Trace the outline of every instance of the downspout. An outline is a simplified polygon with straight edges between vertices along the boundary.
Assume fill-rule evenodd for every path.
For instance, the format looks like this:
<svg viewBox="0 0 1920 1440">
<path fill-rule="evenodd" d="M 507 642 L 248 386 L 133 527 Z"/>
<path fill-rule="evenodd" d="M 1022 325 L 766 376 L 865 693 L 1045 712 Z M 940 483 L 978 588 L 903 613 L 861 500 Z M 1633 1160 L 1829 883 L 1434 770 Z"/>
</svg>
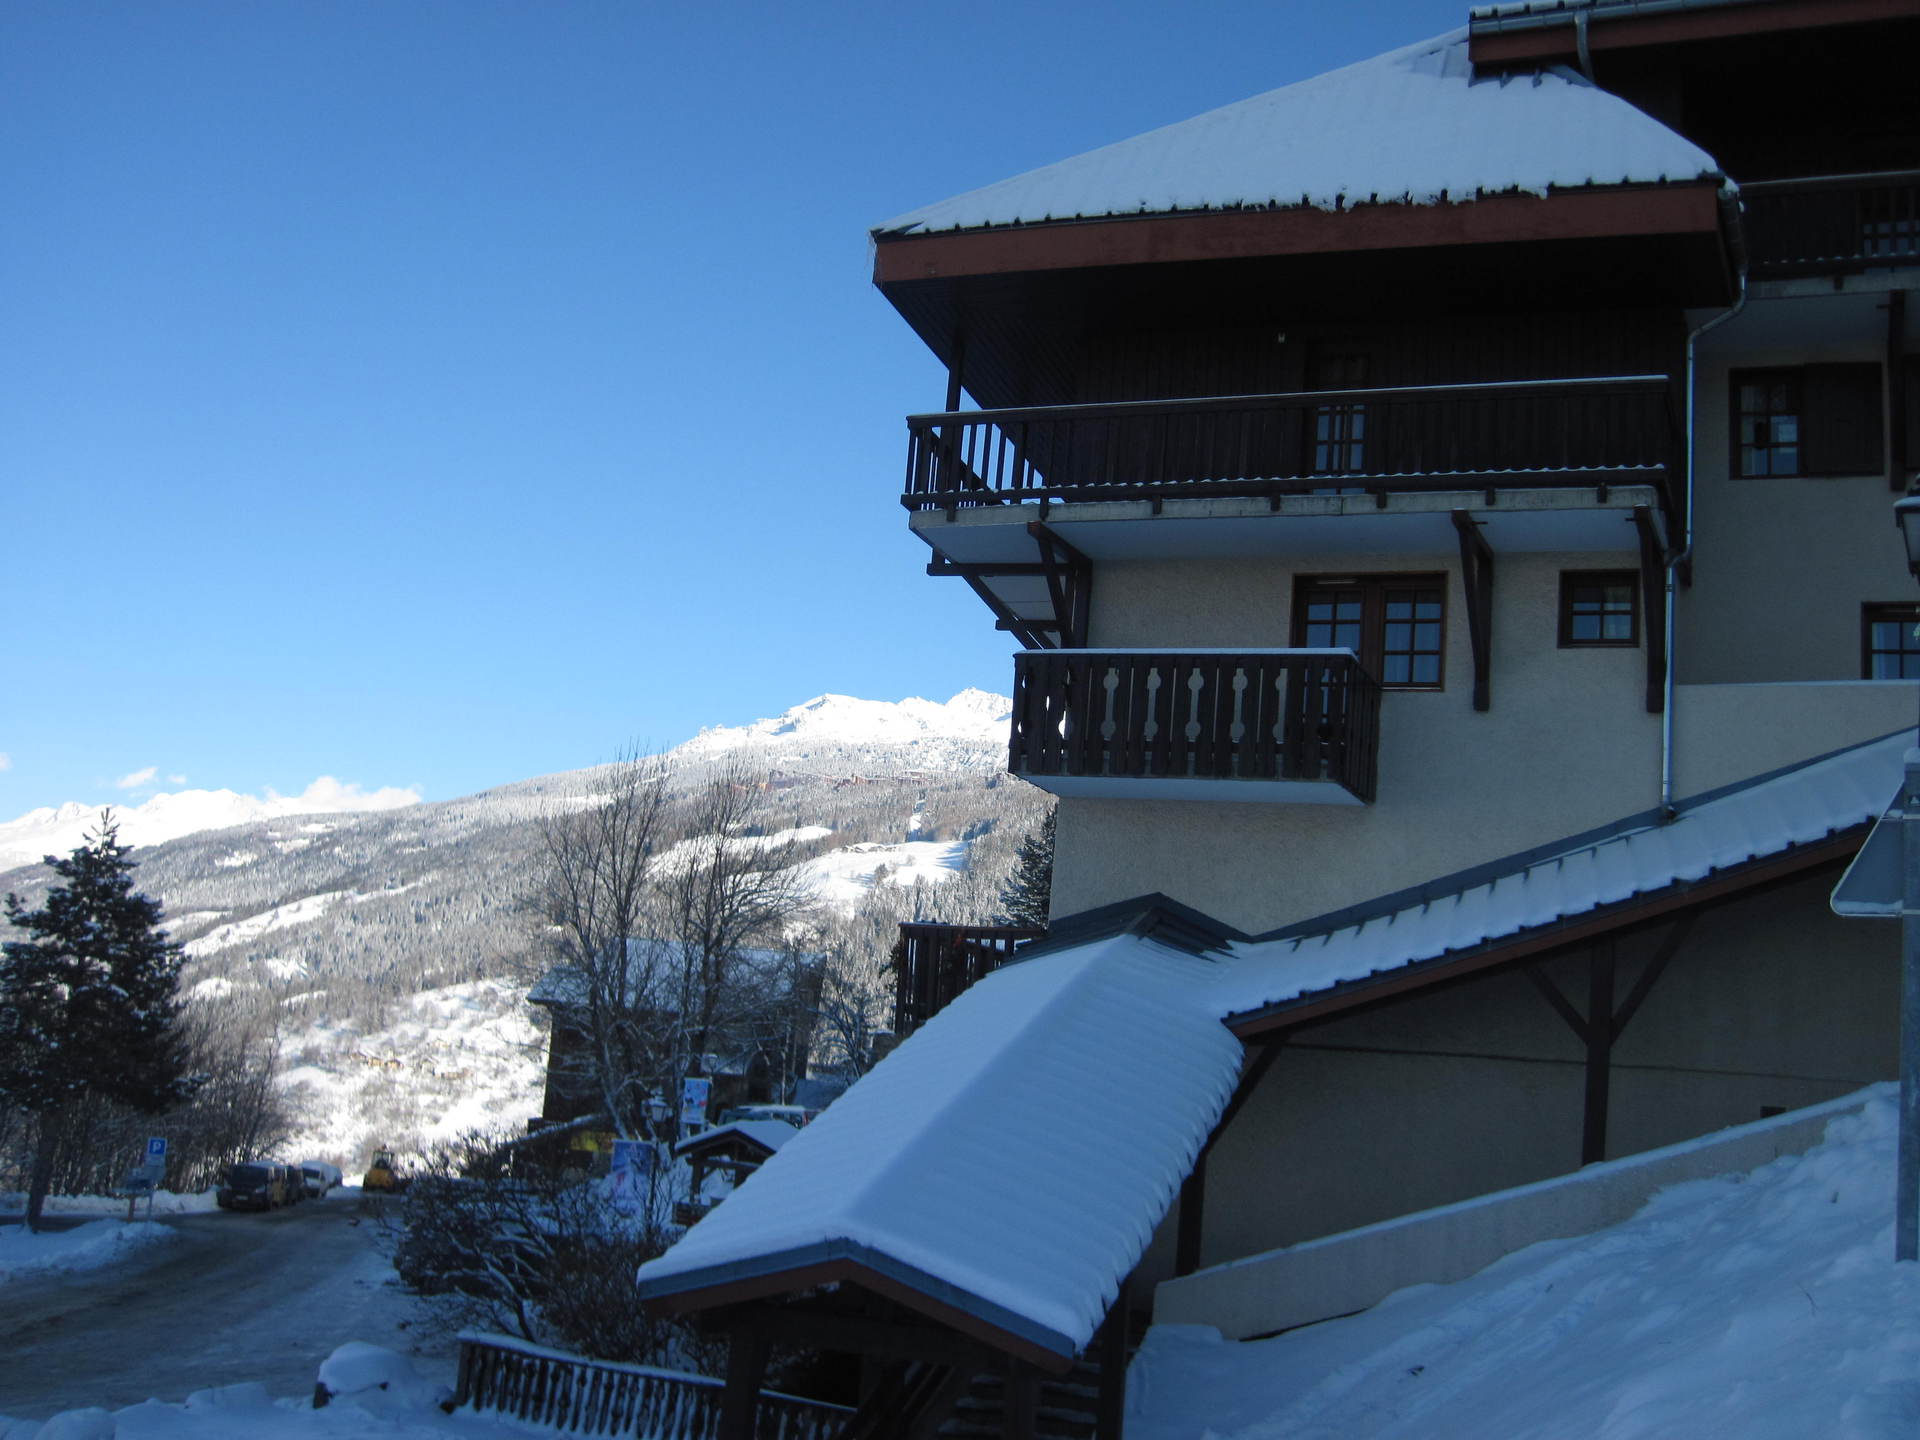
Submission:
<svg viewBox="0 0 1920 1440">
<path fill-rule="evenodd" d="M 1739 210 L 1737 192 L 1723 192 L 1722 204 L 1731 218 L 1737 291 L 1733 305 L 1689 332 L 1685 348 L 1684 454 L 1685 470 L 1684 527 L 1681 548 L 1671 552 L 1665 567 L 1665 670 L 1661 733 L 1661 771 L 1659 808 L 1663 823 L 1674 819 L 1674 783 L 1676 676 L 1676 619 L 1679 571 L 1690 564 L 1694 546 L 1695 481 L 1695 433 L 1697 340 L 1742 312 L 1747 299 L 1747 268 L 1743 233 L 1738 222 Z"/>
</svg>

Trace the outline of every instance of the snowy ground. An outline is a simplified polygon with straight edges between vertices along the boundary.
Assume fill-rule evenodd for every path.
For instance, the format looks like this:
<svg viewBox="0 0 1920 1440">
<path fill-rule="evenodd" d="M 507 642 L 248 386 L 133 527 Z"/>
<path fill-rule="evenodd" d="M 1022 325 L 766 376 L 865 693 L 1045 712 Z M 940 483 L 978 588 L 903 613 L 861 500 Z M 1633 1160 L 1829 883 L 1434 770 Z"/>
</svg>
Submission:
<svg viewBox="0 0 1920 1440">
<path fill-rule="evenodd" d="M 545 1069 L 540 1037 L 522 989 L 493 979 L 443 987 L 410 997 L 398 1007 L 391 1025 L 366 1035 L 350 1027 L 317 1023 L 294 1032 L 287 1038 L 281 1083 L 293 1091 L 302 1118 L 298 1133 L 285 1149 L 291 1157 L 326 1159 L 357 1177 L 377 1146 L 391 1146 L 414 1156 L 475 1130 L 519 1132 L 538 1110 Z"/>
<path fill-rule="evenodd" d="M 122 1221 L 102 1219 L 84 1223 L 76 1228 L 35 1234 L 19 1224 L 0 1228 L 0 1288 L 30 1275 L 87 1270 L 126 1261 L 133 1251 L 176 1239 L 176 1232 L 161 1224 L 142 1220 L 131 1225 Z"/>
<path fill-rule="evenodd" d="M 1257 1342 L 1230 1344 L 1206 1327 L 1160 1327 L 1152 1330 L 1129 1375 L 1128 1440 L 1657 1440 L 1738 1437 L 1742 1440 L 1907 1440 L 1920 1435 L 1920 1266 L 1891 1261 L 1895 1097 L 1881 1086 L 1860 1113 L 1833 1121 L 1822 1146 L 1747 1174 L 1677 1186 L 1656 1196 L 1632 1221 L 1589 1236 L 1530 1246 L 1456 1285 L 1411 1287 L 1365 1313 Z"/>
</svg>

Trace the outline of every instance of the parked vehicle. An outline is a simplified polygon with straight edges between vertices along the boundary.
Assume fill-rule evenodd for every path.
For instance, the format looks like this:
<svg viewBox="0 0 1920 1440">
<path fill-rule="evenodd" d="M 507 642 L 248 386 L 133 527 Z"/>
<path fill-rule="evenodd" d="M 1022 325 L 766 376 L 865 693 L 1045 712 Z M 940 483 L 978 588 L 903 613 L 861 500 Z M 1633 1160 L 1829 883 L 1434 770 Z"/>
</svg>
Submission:
<svg viewBox="0 0 1920 1440">
<path fill-rule="evenodd" d="M 245 1162 L 230 1166 L 223 1182 L 216 1192 L 216 1203 L 223 1209 L 250 1209 L 269 1210 L 285 1203 L 286 1181 L 283 1167 L 267 1162 Z"/>
<path fill-rule="evenodd" d="M 362 1188 L 367 1192 L 398 1194 L 404 1193 L 407 1187 L 407 1179 L 397 1166 L 392 1150 L 381 1149 L 376 1151 L 363 1179 Z"/>
<path fill-rule="evenodd" d="M 342 1173 L 338 1167 L 324 1161 L 310 1160 L 299 1166 L 304 1183 L 305 1194 L 313 1198 L 323 1198 L 329 1191 L 342 1183 Z"/>
</svg>

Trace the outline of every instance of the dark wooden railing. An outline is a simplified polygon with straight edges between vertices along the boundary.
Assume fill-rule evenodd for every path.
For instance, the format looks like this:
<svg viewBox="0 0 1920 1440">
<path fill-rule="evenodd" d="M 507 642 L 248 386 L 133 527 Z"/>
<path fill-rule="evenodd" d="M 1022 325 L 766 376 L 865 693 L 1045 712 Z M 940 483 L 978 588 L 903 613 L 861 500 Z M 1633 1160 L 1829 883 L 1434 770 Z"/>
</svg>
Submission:
<svg viewBox="0 0 1920 1440">
<path fill-rule="evenodd" d="M 938 413 L 909 417 L 910 447 L 903 503 L 915 510 L 1050 498 L 1092 500 L 1224 495 L 1266 497 L 1351 490 L 1386 491 L 1652 483 L 1663 488 L 1679 445 L 1668 377 L 1653 375 L 1417 388 L 1345 390 Z"/>
<path fill-rule="evenodd" d="M 725 1382 L 713 1378 L 589 1359 L 499 1336 L 462 1334 L 455 1406 L 506 1414 L 531 1423 L 583 1434 L 615 1435 L 643 1440 L 715 1440 Z M 854 1413 L 845 1407 L 763 1391 L 754 1440 L 833 1440 Z"/>
<path fill-rule="evenodd" d="M 1849 273 L 1876 267 L 1920 265 L 1920 170 L 1745 184 L 1740 192 L 1745 211 L 1750 275 L 1759 279 Z"/>
<path fill-rule="evenodd" d="M 1009 767 L 1014 774 L 1043 783 L 1046 777 L 1328 781 L 1369 802 L 1374 797 L 1380 687 L 1347 650 L 1196 651 L 1151 653 L 1092 650 L 1046 650 L 1017 654 Z"/>
<path fill-rule="evenodd" d="M 894 1033 L 903 1039 L 979 979 L 1007 961 L 1019 943 L 1044 935 L 1043 929 L 1006 926 L 966 926 L 911 922 L 903 923 L 892 955 L 895 971 Z"/>
</svg>

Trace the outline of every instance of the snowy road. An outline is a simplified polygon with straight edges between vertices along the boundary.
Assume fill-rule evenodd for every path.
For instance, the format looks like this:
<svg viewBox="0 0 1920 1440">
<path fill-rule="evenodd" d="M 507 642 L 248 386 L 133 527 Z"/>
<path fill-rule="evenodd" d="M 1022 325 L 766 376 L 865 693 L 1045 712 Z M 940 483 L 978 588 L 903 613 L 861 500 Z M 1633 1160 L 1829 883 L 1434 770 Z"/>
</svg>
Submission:
<svg viewBox="0 0 1920 1440">
<path fill-rule="evenodd" d="M 415 1303 L 390 1285 L 392 1271 L 378 1244 L 378 1224 L 361 1210 L 358 1192 L 347 1189 L 324 1200 L 266 1214 L 197 1214 L 168 1219 L 181 1238 L 122 1268 L 14 1282 L 0 1296 L 0 1415 L 41 1420 L 60 1411 L 90 1405 L 112 1408 L 154 1398 L 178 1402 L 190 1390 L 256 1379 L 275 1395 L 308 1395 L 320 1362 L 338 1345 L 354 1338 L 412 1354 Z M 423 1372 L 451 1377 L 450 1348 L 415 1359 Z"/>
</svg>

